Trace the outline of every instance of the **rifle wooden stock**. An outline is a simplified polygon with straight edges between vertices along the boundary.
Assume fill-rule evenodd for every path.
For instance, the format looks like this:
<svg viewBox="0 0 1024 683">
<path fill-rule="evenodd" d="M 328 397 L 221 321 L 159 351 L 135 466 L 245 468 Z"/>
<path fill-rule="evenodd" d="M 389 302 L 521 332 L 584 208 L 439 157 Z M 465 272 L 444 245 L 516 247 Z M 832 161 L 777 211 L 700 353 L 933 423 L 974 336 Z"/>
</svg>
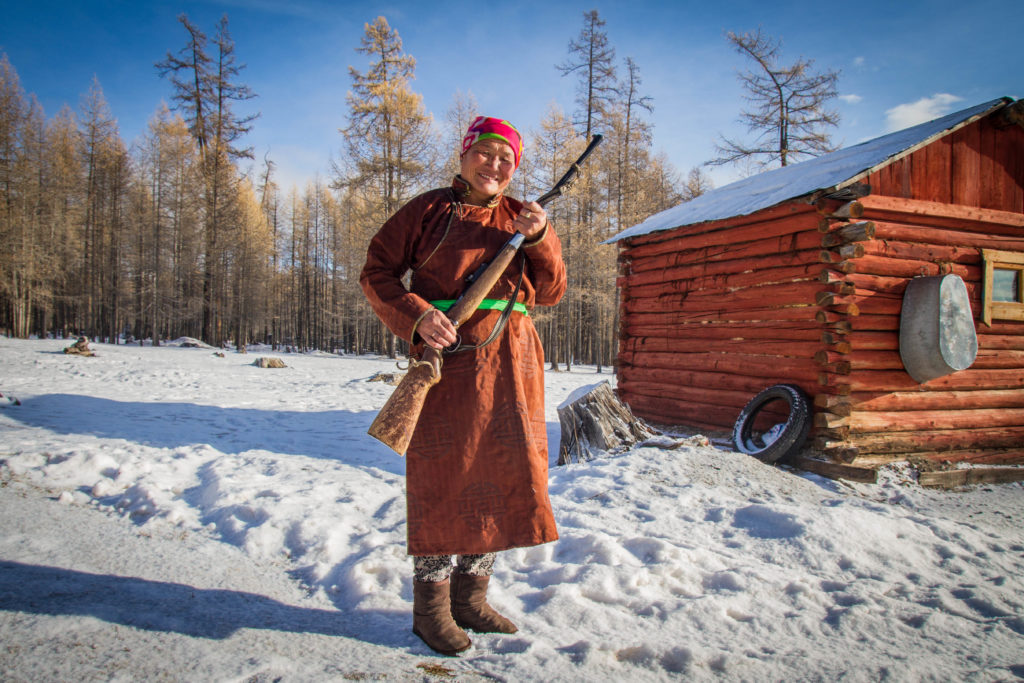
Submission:
<svg viewBox="0 0 1024 683">
<path fill-rule="evenodd" d="M 441 378 L 442 355 L 439 350 L 426 346 L 421 359 L 411 361 L 410 368 L 370 426 L 368 433 L 401 455 L 405 455 L 419 419 L 428 392 Z M 473 315 L 507 268 L 525 239 L 518 231 L 503 247 L 484 271 L 458 299 L 447 314 L 456 329 Z M 550 190 L 536 201 L 542 206 L 562 194 L 575 181 L 580 171 L 579 166 L 602 141 L 602 135 L 595 134 L 588 146 L 568 171 Z M 516 302 L 508 302 L 511 307 Z"/>
</svg>

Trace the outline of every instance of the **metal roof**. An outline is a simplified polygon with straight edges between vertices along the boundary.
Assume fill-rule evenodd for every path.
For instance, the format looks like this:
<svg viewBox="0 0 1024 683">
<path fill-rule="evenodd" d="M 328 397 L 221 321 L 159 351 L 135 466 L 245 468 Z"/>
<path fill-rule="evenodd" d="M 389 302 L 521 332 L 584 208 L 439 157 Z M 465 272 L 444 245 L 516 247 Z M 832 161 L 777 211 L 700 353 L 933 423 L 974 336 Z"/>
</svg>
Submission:
<svg viewBox="0 0 1024 683">
<path fill-rule="evenodd" d="M 981 118 L 1013 101 L 1009 98 L 999 98 L 919 125 L 889 134 L 806 161 L 758 174 L 708 192 L 690 201 L 659 213 L 609 239 L 604 243 L 612 243 L 625 239 L 693 224 L 751 214 L 787 201 L 822 191 L 836 191 L 859 181 L 871 173 L 953 131 Z"/>
</svg>

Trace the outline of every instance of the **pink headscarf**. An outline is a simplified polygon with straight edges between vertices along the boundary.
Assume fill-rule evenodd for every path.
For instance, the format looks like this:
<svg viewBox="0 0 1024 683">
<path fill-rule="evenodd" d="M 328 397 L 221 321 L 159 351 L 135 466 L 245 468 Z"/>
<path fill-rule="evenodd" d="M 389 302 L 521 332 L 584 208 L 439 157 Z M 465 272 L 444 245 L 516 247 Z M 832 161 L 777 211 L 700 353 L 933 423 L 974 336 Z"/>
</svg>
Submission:
<svg viewBox="0 0 1024 683">
<path fill-rule="evenodd" d="M 479 116 L 469 126 L 462 142 L 462 154 L 464 155 L 475 142 L 485 139 L 496 139 L 509 145 L 513 149 L 515 160 L 515 167 L 517 168 L 521 160 L 523 149 L 522 138 L 517 129 L 508 121 L 491 117 Z"/>
</svg>

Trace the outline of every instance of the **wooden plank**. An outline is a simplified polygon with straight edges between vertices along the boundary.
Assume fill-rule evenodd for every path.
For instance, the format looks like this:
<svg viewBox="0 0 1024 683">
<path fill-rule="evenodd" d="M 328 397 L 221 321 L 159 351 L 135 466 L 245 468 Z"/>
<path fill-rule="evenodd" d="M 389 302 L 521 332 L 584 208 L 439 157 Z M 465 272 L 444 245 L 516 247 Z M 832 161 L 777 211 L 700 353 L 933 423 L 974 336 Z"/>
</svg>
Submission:
<svg viewBox="0 0 1024 683">
<path fill-rule="evenodd" d="M 980 208 L 981 159 L 980 140 L 981 132 L 979 126 L 968 126 L 955 132 L 951 137 L 953 142 L 952 189 L 953 194 L 952 201 L 955 204 Z"/>
<path fill-rule="evenodd" d="M 860 433 L 876 433 L 895 428 L 901 430 L 955 430 L 985 429 L 1005 427 L 1019 427 L 1024 425 L 1024 408 L 966 408 L 947 410 L 862 411 L 855 410 L 845 423 L 851 430 L 851 434 Z"/>
<path fill-rule="evenodd" d="M 1024 481 L 1024 467 L 986 467 L 984 468 L 971 468 L 926 472 L 920 472 L 918 476 L 918 482 L 921 486 L 950 489 L 960 486 L 994 483 L 1004 483 Z"/>
<path fill-rule="evenodd" d="M 956 204 L 945 204 L 936 202 L 879 195 L 871 195 L 861 200 L 865 207 L 865 218 L 896 223 L 902 222 L 921 227 L 929 226 L 933 231 L 935 227 L 950 228 L 969 233 L 980 232 L 1004 235 L 1019 235 L 1019 229 L 1024 227 L 1024 214 L 1011 211 Z M 957 240 L 949 243 L 962 246 Z M 876 237 L 881 237 L 881 233 L 876 233 Z"/>
<path fill-rule="evenodd" d="M 805 456 L 797 455 L 786 460 L 784 464 L 790 465 L 796 468 L 833 479 L 841 479 L 869 483 L 877 483 L 877 469 L 873 468 L 835 463 Z"/>
<path fill-rule="evenodd" d="M 751 353 L 774 355 L 784 357 L 805 358 L 814 357 L 816 353 L 822 350 L 822 345 L 819 339 L 811 338 L 804 340 L 788 340 L 772 341 L 764 339 L 726 339 L 702 337 L 695 335 L 688 338 L 633 337 L 625 340 L 621 348 L 623 352 L 650 353 Z"/>
<path fill-rule="evenodd" d="M 777 221 L 785 222 L 797 217 L 805 219 L 808 229 L 816 230 L 818 215 L 814 206 L 800 200 L 793 200 L 744 216 L 738 216 L 697 224 L 688 225 L 638 236 L 625 240 L 628 245 L 625 251 L 629 252 L 642 245 L 650 245 L 692 235 L 725 231 L 752 225 L 756 226 Z M 722 236 L 717 236 L 713 241 L 722 241 Z"/>
<path fill-rule="evenodd" d="M 789 381 L 801 381 L 811 385 L 817 378 L 819 370 L 812 358 L 803 359 L 770 355 L 764 355 L 733 353 L 638 353 L 626 351 L 619 355 L 620 363 L 636 367 L 643 367 L 714 372 L 765 378 L 789 378 Z"/>
<path fill-rule="evenodd" d="M 742 392 L 748 396 L 748 400 L 768 386 L 783 383 L 796 383 L 810 395 L 809 389 L 813 388 L 813 382 L 794 382 L 792 378 L 786 377 L 781 374 L 768 377 L 741 375 L 715 371 L 687 370 L 627 366 L 619 368 L 619 385 L 624 386 L 633 384 L 674 385 L 693 387 L 713 387 L 721 389 Z"/>
<path fill-rule="evenodd" d="M 687 323 L 726 323 L 757 324 L 774 321 L 802 322 L 809 325 L 816 320 L 816 315 L 820 310 L 810 303 L 805 306 L 763 307 L 722 306 L 717 309 L 694 311 L 668 310 L 644 313 L 632 312 L 622 308 L 622 321 L 624 325 L 634 324 L 643 325 L 673 325 Z"/>
<path fill-rule="evenodd" d="M 929 452 L 949 452 L 973 449 L 977 452 L 988 450 L 1020 448 L 1024 441 L 1024 426 L 1006 427 L 940 430 L 927 430 L 904 432 L 887 431 L 874 433 L 843 434 L 843 439 L 859 449 L 861 454 L 905 454 Z"/>
<path fill-rule="evenodd" d="M 877 239 L 857 245 L 862 249 L 862 254 L 870 254 L 892 258 L 922 261 L 947 262 L 975 265 L 979 264 L 978 249 L 948 245 L 926 244 Z"/>
<path fill-rule="evenodd" d="M 923 391 L 901 392 L 855 392 L 848 399 L 857 411 L 914 411 L 918 410 L 1015 408 L 1024 409 L 1024 388 L 1013 389 L 991 390 L 982 389 L 971 391 Z"/>
<path fill-rule="evenodd" d="M 952 142 L 948 136 L 934 142 L 917 153 L 924 155 L 926 174 L 924 185 L 914 194 L 921 199 L 948 204 L 952 200 L 951 184 Z"/>
<path fill-rule="evenodd" d="M 676 248 L 663 254 L 629 259 L 629 275 L 647 271 L 689 266 L 699 266 L 712 263 L 726 263 L 725 269 L 738 269 L 737 265 L 769 255 L 778 255 L 811 250 L 820 245 L 820 234 L 808 232 L 802 232 L 739 244 L 727 244 L 698 248 L 680 248 L 680 243 L 675 244 Z M 628 262 L 623 257 L 622 262 Z"/>
<path fill-rule="evenodd" d="M 754 339 L 778 341 L 787 340 L 797 340 L 806 341 L 820 338 L 822 326 L 815 321 L 802 321 L 772 320 L 750 323 L 732 323 L 723 321 L 701 322 L 684 322 L 668 325 L 640 324 L 632 320 L 622 323 L 628 337 L 657 337 L 667 339 L 687 339 L 692 338 L 750 340 Z M 1021 342 L 1024 349 L 1024 337 Z"/>
<path fill-rule="evenodd" d="M 726 293 L 737 288 L 756 287 L 811 280 L 818 277 L 823 265 L 816 259 L 817 251 L 805 252 L 806 258 L 793 257 L 793 266 L 780 259 L 765 257 L 762 265 L 752 261 L 733 266 L 727 269 L 720 269 L 705 265 L 658 271 L 647 271 L 629 276 L 626 280 L 630 288 L 630 298 L 655 297 L 665 293 L 699 291 L 717 291 Z"/>
</svg>

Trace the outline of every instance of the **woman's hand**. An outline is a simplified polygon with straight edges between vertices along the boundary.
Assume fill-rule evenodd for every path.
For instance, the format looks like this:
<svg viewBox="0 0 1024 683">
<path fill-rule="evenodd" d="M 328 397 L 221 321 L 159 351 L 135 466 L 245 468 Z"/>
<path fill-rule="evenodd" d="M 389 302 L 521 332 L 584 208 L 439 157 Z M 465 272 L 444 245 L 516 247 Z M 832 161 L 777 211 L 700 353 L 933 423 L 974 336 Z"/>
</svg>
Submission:
<svg viewBox="0 0 1024 683">
<path fill-rule="evenodd" d="M 443 349 L 456 342 L 457 336 L 455 327 L 451 320 L 439 309 L 433 309 L 425 315 L 417 327 L 417 332 L 427 345 L 437 349 Z"/>
<path fill-rule="evenodd" d="M 547 224 L 547 215 L 543 208 L 535 202 L 529 202 L 524 204 L 522 210 L 513 222 L 513 226 L 529 241 L 539 236 L 541 232 Z"/>
</svg>

